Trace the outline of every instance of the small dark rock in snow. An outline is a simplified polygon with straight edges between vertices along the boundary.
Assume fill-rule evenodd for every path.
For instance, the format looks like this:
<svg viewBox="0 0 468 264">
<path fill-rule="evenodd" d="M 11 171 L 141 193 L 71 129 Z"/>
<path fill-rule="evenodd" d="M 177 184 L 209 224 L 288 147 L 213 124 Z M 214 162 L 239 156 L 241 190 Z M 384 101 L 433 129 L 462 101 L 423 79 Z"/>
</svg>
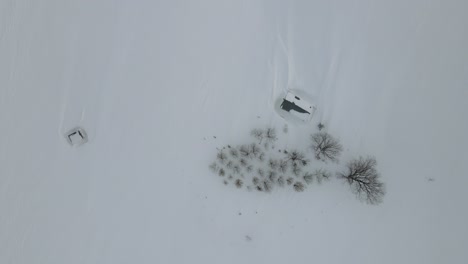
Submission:
<svg viewBox="0 0 468 264">
<path fill-rule="evenodd" d="M 252 241 L 252 238 L 250 236 L 246 235 L 245 237 L 246 241 Z"/>
</svg>

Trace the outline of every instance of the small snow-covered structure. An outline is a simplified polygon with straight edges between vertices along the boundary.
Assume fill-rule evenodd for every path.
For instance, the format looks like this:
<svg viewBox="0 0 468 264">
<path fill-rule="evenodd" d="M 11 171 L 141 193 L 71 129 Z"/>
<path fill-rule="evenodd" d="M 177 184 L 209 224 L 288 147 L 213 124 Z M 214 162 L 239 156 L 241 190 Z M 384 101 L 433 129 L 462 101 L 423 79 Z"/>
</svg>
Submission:
<svg viewBox="0 0 468 264">
<path fill-rule="evenodd" d="M 75 127 L 66 133 L 65 136 L 67 140 L 68 143 L 72 146 L 79 146 L 85 144 L 87 141 L 88 143 L 88 138 L 87 134 L 83 128 L 79 127 Z"/>
<path fill-rule="evenodd" d="M 290 91 L 289 91 L 283 99 L 283 100 L 280 106 L 281 109 L 289 113 L 298 117 L 303 121 L 310 121 L 315 113 L 316 107 L 302 98 L 295 94 Z"/>
</svg>

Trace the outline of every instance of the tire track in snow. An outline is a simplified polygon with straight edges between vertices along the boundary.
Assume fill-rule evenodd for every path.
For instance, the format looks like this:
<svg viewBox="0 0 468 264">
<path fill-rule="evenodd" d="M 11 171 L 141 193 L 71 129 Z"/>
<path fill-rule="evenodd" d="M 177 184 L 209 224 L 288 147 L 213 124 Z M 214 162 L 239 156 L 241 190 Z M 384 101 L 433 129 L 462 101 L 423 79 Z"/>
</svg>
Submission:
<svg viewBox="0 0 468 264">
<path fill-rule="evenodd" d="M 280 33 L 277 33 L 276 40 L 273 50 L 273 57 L 269 64 L 270 68 L 272 81 L 272 85 L 270 91 L 270 97 L 269 103 L 271 108 L 276 103 L 277 99 L 280 95 L 285 93 L 289 89 L 289 85 L 291 73 L 291 59 L 289 54 L 288 49 Z"/>
<path fill-rule="evenodd" d="M 207 86 L 209 79 L 207 76 L 202 82 L 200 85 L 200 90 L 204 92 L 205 94 L 202 103 L 202 109 L 205 109 L 206 103 L 208 99 L 211 92 L 209 88 L 207 88 Z"/>
<path fill-rule="evenodd" d="M 64 80 L 66 80 L 61 97 L 61 108 L 59 116 L 59 125 L 58 130 L 59 136 L 63 138 L 64 133 L 76 126 L 81 126 L 86 130 L 90 144 L 96 136 L 98 128 L 103 117 L 105 108 L 107 104 L 106 96 L 116 80 L 113 74 L 121 69 L 123 59 L 120 55 L 119 45 L 114 44 L 119 42 L 118 34 L 113 30 L 116 26 L 114 16 L 101 25 L 94 27 L 91 23 L 82 21 L 83 15 L 97 16 L 100 10 L 92 11 L 85 10 L 82 15 L 77 15 L 71 18 L 69 31 L 76 32 L 70 36 L 67 48 L 72 55 L 66 62 L 67 68 L 64 72 Z M 89 38 L 93 38 L 92 42 Z"/>
<path fill-rule="evenodd" d="M 270 95 L 270 107 L 273 107 L 277 102 L 279 97 L 285 95 L 288 90 L 297 88 L 297 80 L 296 63 L 294 57 L 294 41 L 292 17 L 292 8 L 289 7 L 286 14 L 277 14 L 285 16 L 284 20 L 277 21 L 278 25 L 275 33 L 275 44 L 273 48 L 273 58 L 271 63 L 270 61 L 273 83 Z M 280 25 L 287 25 L 282 31 Z"/>
<path fill-rule="evenodd" d="M 325 79 L 320 89 L 319 94 L 319 101 L 317 102 L 318 114 L 321 120 L 325 120 L 328 122 L 330 122 L 333 115 L 333 112 L 335 108 L 333 103 L 336 93 L 336 79 L 338 75 L 340 68 L 342 56 L 341 55 L 341 50 L 336 51 L 338 52 L 332 55 L 331 62 Z"/>
<path fill-rule="evenodd" d="M 0 23 L 0 42 L 4 41 L 4 40 L 11 30 L 12 25 L 11 27 L 14 12 L 16 7 L 16 4 L 14 0 L 10 0 L 2 5 L 0 9 L 2 12 L 0 15 L 1 20 Z"/>
<path fill-rule="evenodd" d="M 7 37 L 11 35 L 15 28 L 18 28 L 18 23 L 14 21 L 19 21 L 16 18 L 18 15 L 16 11 L 17 9 L 15 1 L 10 1 L 5 4 L 6 8 L 1 7 L 3 11 L 0 17 L 3 17 L 0 30 L 0 42 L 2 45 L 7 45 L 9 42 L 14 43 L 14 45 L 6 46 L 6 50 L 9 50 L 11 57 L 9 67 L 8 77 L 7 92 L 7 97 L 14 96 L 15 88 L 12 84 L 16 74 L 18 56 L 19 42 L 19 38 L 12 37 L 8 42 Z"/>
</svg>

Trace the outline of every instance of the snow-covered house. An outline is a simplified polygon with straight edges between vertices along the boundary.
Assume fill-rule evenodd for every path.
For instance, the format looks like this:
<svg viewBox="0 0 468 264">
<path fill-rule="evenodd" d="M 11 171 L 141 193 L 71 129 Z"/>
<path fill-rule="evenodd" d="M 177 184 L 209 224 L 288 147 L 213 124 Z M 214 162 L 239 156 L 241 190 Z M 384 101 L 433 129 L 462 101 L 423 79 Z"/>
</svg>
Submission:
<svg viewBox="0 0 468 264">
<path fill-rule="evenodd" d="M 297 95 L 289 91 L 283 99 L 283 100 L 280 106 L 282 110 L 283 110 L 301 118 L 301 120 L 305 121 L 309 121 L 312 118 L 315 111 L 316 107 L 302 98 L 301 98 Z"/>
</svg>

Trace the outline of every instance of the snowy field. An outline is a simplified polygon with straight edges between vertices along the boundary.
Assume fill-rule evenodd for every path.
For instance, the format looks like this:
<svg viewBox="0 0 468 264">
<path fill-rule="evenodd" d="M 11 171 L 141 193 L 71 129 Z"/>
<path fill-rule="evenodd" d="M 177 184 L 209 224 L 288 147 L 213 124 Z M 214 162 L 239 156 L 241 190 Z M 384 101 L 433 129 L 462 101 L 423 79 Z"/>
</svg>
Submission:
<svg viewBox="0 0 468 264">
<path fill-rule="evenodd" d="M 4 264 L 231 263 L 351 263 L 367 264 L 422 263 L 468 263 L 468 248 L 468 105 L 468 2 L 463 0 L 377 0 L 310 0 L 284 1 L 280 0 L 118 1 L 0 0 L 0 263 Z M 255 128 L 276 127 L 282 146 L 306 150 L 319 122 L 324 122 L 326 131 L 340 139 L 344 149 L 340 162 L 332 167 L 339 172 L 352 157 L 374 155 L 387 192 L 381 204 L 371 205 L 358 201 L 344 181 L 337 179 L 310 186 L 302 193 L 285 188 L 270 193 L 242 190 L 225 184 L 207 168 L 216 157 L 218 148 L 251 142 L 250 131 Z M 276 102 L 289 89 L 302 90 L 316 101 L 317 111 L 311 122 L 306 124 L 288 123 L 277 114 Z M 63 134 L 76 126 L 85 127 L 90 142 L 76 148 L 70 147 Z"/>
</svg>

